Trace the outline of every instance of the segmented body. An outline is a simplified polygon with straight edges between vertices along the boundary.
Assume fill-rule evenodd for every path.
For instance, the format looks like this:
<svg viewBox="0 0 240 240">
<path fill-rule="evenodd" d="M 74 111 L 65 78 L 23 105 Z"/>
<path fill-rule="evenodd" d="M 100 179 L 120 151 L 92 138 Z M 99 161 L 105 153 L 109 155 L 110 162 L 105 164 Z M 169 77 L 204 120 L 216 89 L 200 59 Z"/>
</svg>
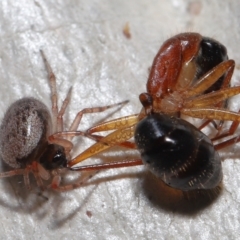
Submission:
<svg viewBox="0 0 240 240">
<path fill-rule="evenodd" d="M 208 189 L 215 188 L 222 181 L 222 172 L 221 161 L 218 153 L 215 149 L 210 139 L 204 134 L 191 124 L 182 119 L 174 117 L 170 117 L 164 114 L 157 113 L 146 117 L 137 124 L 135 132 L 135 142 L 141 154 L 141 157 L 144 163 L 155 175 L 171 187 L 185 191 L 197 189 Z"/>
</svg>

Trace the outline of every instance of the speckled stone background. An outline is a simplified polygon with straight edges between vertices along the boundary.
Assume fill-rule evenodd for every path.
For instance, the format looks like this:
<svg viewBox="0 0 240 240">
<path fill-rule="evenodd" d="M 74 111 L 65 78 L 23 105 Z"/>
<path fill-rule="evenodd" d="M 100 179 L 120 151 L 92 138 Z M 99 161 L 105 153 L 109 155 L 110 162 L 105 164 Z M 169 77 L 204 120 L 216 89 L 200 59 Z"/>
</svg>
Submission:
<svg viewBox="0 0 240 240">
<path fill-rule="evenodd" d="M 1 0 L 0 5 L 0 116 L 1 120 L 7 107 L 16 100 L 25 96 L 34 96 L 50 107 L 49 89 L 46 70 L 38 50 L 43 49 L 56 75 L 59 92 L 59 101 L 63 101 L 68 87 L 73 86 L 72 100 L 65 119 L 65 127 L 69 126 L 77 111 L 85 107 L 102 106 L 127 99 L 131 102 L 119 111 L 112 110 L 105 113 L 85 116 L 79 129 L 83 130 L 106 117 L 112 118 L 139 112 L 141 106 L 137 96 L 145 90 L 149 67 L 162 42 L 176 33 L 187 31 L 196 31 L 204 35 L 216 38 L 228 48 L 229 57 L 235 59 L 238 66 L 240 62 L 240 4 L 238 0 L 227 1 L 187 0 L 134 0 L 130 1 L 116 0 L 89 1 L 73 0 L 69 1 L 37 0 Z M 0 239 L 112 239 L 239 239 L 240 235 L 240 145 L 221 151 L 224 174 L 223 189 L 219 196 L 208 202 L 204 196 L 187 201 L 179 195 L 171 195 L 170 191 L 157 184 L 143 167 L 111 170 L 102 172 L 95 176 L 92 183 L 80 189 L 64 193 L 44 192 L 44 196 L 38 196 L 35 187 L 31 193 L 26 191 L 21 177 L 0 180 Z M 115 149 L 106 154 L 102 154 L 86 163 L 99 160 L 124 159 L 138 157 L 137 152 L 126 151 Z M 73 152 L 74 157 L 92 142 L 81 137 L 75 140 L 76 146 Z M 129 23 L 131 38 L 127 39 L 122 32 L 126 23 Z M 240 85 L 239 70 L 234 73 L 232 85 Z M 235 97 L 231 104 L 231 108 L 236 110 L 240 108 L 239 98 Z"/>
</svg>

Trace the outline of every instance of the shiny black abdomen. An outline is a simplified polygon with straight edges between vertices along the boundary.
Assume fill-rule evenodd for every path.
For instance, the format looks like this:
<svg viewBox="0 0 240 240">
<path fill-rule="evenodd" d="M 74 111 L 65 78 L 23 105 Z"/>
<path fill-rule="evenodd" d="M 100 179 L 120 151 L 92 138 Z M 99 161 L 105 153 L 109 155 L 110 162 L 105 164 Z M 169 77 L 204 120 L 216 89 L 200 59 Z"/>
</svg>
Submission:
<svg viewBox="0 0 240 240">
<path fill-rule="evenodd" d="M 220 158 L 209 138 L 191 124 L 182 119 L 173 117 L 158 113 L 148 116 L 139 122 L 136 128 L 135 135 L 135 141 L 141 155 L 143 161 L 156 176 L 160 178 L 168 185 L 174 188 L 186 191 L 197 189 L 212 189 L 219 185 L 222 179 L 222 171 Z"/>
<path fill-rule="evenodd" d="M 224 45 L 213 39 L 207 37 L 203 37 L 200 46 L 197 58 L 196 57 L 197 71 L 196 76 L 196 80 L 199 80 L 203 75 L 216 66 L 220 63 L 224 61 L 228 60 L 227 50 L 226 49 Z M 225 76 L 224 74 L 221 78 L 206 91 L 204 92 L 206 93 L 218 90 L 221 88 Z"/>
</svg>

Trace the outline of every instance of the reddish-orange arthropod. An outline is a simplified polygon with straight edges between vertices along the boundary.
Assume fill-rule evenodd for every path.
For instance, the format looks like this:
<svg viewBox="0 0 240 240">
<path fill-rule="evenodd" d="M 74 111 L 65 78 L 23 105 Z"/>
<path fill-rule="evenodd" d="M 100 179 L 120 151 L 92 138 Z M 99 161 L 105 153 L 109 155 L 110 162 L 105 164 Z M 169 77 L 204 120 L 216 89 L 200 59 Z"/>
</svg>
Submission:
<svg viewBox="0 0 240 240">
<path fill-rule="evenodd" d="M 70 167 L 104 150 L 116 145 L 135 147 L 126 141 L 134 136 L 136 145 L 141 154 L 141 159 L 86 166 L 75 167 L 71 170 L 81 171 L 86 170 L 96 170 L 132 166 L 146 164 L 154 174 L 170 187 L 186 191 L 198 189 L 212 189 L 219 185 L 222 179 L 222 171 L 221 162 L 217 150 L 240 141 L 238 136 L 214 145 L 210 139 L 198 129 L 218 119 L 220 123 L 216 125 L 218 132 L 213 140 L 220 139 L 233 135 L 238 126 L 240 119 L 240 113 L 227 110 L 227 99 L 240 93 L 240 87 L 229 87 L 235 64 L 233 60 L 228 60 L 226 48 L 218 42 L 210 38 L 204 37 L 197 33 L 182 33 L 169 39 L 162 45 L 153 62 L 147 84 L 147 93 L 140 94 L 140 100 L 144 109 L 138 114 L 124 117 L 100 124 L 90 129 L 88 133 L 111 130 L 116 130 L 101 139 L 91 147 L 69 162 Z M 183 114 L 191 117 L 205 119 L 204 125 L 198 128 L 179 117 Z M 226 133 L 221 132 L 222 121 L 233 121 L 232 125 Z"/>
<path fill-rule="evenodd" d="M 24 98 L 17 101 L 12 104 L 7 111 L 2 122 L 0 130 L 0 155 L 3 161 L 14 169 L 10 171 L 0 173 L 0 178 L 9 177 L 16 175 L 23 175 L 25 184 L 29 190 L 30 188 L 29 174 L 32 173 L 37 181 L 37 185 L 44 191 L 45 185 L 44 180 L 52 183 L 47 187 L 60 191 L 70 190 L 81 185 L 81 182 L 78 182 L 60 187 L 61 174 L 67 171 L 68 161 L 71 160 L 70 152 L 73 147 L 72 138 L 76 136 L 86 136 L 95 139 L 93 136 L 79 131 L 77 132 L 83 114 L 89 113 L 102 112 L 109 108 L 126 103 L 127 101 L 120 103 L 102 107 L 88 108 L 79 111 L 69 129 L 69 132 L 64 132 L 63 125 L 63 116 L 68 105 L 70 98 L 72 88 L 70 88 L 66 97 L 59 111 L 58 104 L 56 82 L 55 76 L 42 51 L 41 52 L 42 56 L 47 68 L 49 75 L 49 79 L 51 91 L 52 109 L 52 117 L 46 105 L 34 98 Z"/>
</svg>

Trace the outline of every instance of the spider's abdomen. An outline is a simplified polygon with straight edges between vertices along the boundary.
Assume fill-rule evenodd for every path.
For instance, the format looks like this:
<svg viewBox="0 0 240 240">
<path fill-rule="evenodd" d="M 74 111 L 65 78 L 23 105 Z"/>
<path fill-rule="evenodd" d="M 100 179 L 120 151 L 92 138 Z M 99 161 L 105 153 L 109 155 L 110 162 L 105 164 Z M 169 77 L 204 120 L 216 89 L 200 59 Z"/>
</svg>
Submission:
<svg viewBox="0 0 240 240">
<path fill-rule="evenodd" d="M 145 118 L 138 123 L 135 133 L 135 141 L 141 155 L 143 161 L 155 175 L 164 181 L 168 185 L 174 188 L 186 191 L 197 189 L 212 189 L 219 185 L 222 179 L 222 171 L 220 158 L 209 138 L 192 125 L 183 119 L 172 117 L 162 114 L 153 114 Z"/>
<path fill-rule="evenodd" d="M 50 135 L 51 127 L 51 117 L 49 112 L 46 106 L 41 102 L 36 99 L 32 98 L 23 98 L 13 103 L 8 109 L 5 115 L 0 128 L 0 155 L 3 160 L 10 166 L 14 168 L 25 167 L 29 162 L 37 160 L 48 143 L 46 137 Z"/>
</svg>

